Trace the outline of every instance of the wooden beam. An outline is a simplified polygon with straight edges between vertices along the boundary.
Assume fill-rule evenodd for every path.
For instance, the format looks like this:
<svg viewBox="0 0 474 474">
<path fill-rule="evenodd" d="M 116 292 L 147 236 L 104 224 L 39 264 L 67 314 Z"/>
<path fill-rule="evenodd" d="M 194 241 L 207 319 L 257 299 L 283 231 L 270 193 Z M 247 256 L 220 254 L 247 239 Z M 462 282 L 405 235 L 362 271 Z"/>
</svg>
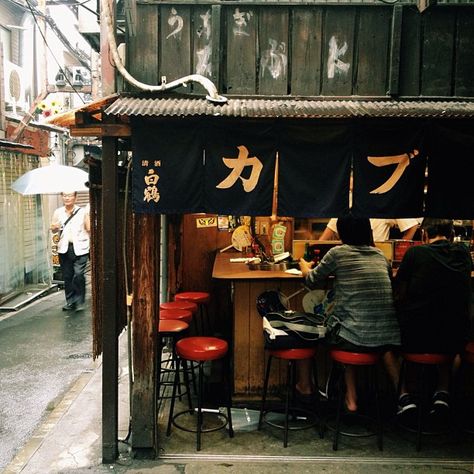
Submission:
<svg viewBox="0 0 474 474">
<path fill-rule="evenodd" d="M 399 94 L 400 63 L 401 45 L 402 22 L 403 8 L 400 4 L 393 7 L 393 11 L 391 31 L 391 37 L 389 57 L 389 76 L 388 95 L 395 96 Z"/>
<path fill-rule="evenodd" d="M 74 126 L 70 126 L 70 132 L 71 136 L 82 136 L 105 137 L 131 137 L 131 130 L 130 125 L 126 124 L 98 124 L 96 125 Z"/>
<path fill-rule="evenodd" d="M 158 319 L 160 299 L 159 294 L 160 260 L 160 216 L 149 214 L 135 214 L 133 220 L 133 233 L 135 245 L 133 255 L 133 301 L 132 306 L 133 318 L 132 322 L 133 328 L 133 363 L 132 418 L 131 432 L 132 448 L 135 453 L 140 452 L 140 458 L 154 458 L 157 451 L 157 432 L 156 391 L 157 385 L 155 377 L 159 377 L 159 361 L 157 337 L 158 333 Z"/>
<path fill-rule="evenodd" d="M 94 115 L 88 112 L 85 112 L 81 110 L 82 111 L 77 111 L 75 114 L 75 124 L 76 126 L 85 125 L 89 125 L 100 124 L 101 120 L 102 114 L 99 112 Z"/>
<path fill-rule="evenodd" d="M 103 328 L 102 403 L 102 457 L 103 463 L 112 463 L 117 459 L 118 453 L 118 338 L 117 303 L 118 299 L 117 284 L 117 254 L 115 242 L 117 237 L 116 233 L 117 223 L 118 182 L 116 161 L 117 139 L 107 137 L 102 140 L 102 243 L 102 259 L 103 277 L 102 290 L 103 294 L 102 301 Z"/>
</svg>

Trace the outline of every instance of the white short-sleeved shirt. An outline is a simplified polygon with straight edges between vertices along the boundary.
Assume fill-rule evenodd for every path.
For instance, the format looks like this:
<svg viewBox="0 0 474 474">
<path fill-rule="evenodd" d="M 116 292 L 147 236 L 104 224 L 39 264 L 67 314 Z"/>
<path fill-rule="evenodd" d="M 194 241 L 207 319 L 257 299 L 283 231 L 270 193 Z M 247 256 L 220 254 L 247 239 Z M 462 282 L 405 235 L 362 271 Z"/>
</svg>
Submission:
<svg viewBox="0 0 474 474">
<path fill-rule="evenodd" d="M 397 226 L 402 233 L 414 226 L 419 225 L 419 220 L 414 218 L 394 219 L 379 219 L 375 218 L 370 220 L 374 241 L 384 241 L 389 240 L 389 235 L 391 227 Z M 333 218 L 328 222 L 327 227 L 334 232 L 337 233 L 337 218 Z"/>
<path fill-rule="evenodd" d="M 63 228 L 58 245 L 58 253 L 63 254 L 67 252 L 69 243 L 72 243 L 74 248 L 74 253 L 78 256 L 89 253 L 90 241 L 89 234 L 84 227 L 85 209 L 74 205 L 74 210 L 77 210 L 76 214 L 69 221 L 65 227 L 64 224 L 67 220 L 69 216 L 64 206 L 55 210 L 52 220 L 53 223 L 58 224 Z"/>
</svg>

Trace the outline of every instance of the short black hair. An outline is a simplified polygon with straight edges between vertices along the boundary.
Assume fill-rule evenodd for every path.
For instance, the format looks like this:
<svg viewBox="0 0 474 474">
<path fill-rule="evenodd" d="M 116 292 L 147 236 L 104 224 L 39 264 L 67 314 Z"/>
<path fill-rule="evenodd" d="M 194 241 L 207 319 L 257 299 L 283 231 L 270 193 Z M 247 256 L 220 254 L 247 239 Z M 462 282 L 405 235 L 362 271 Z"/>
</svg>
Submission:
<svg viewBox="0 0 474 474">
<path fill-rule="evenodd" d="M 337 225 L 337 231 L 343 244 L 356 245 L 373 245 L 373 237 L 369 218 L 355 217 L 351 214 L 338 218 Z"/>
<path fill-rule="evenodd" d="M 443 236 L 449 239 L 453 237 L 453 221 L 449 219 L 432 218 L 428 217 L 423 220 L 422 228 L 427 234 L 429 239 L 439 236 Z"/>
</svg>

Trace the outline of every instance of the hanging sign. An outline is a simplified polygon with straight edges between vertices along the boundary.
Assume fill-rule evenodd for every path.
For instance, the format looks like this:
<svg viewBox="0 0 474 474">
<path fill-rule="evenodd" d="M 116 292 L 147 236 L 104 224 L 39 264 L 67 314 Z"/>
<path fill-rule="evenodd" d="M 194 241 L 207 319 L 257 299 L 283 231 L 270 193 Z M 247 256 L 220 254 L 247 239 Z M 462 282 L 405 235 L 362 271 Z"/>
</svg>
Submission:
<svg viewBox="0 0 474 474">
<path fill-rule="evenodd" d="M 409 217 L 416 218 L 423 215 L 424 188 L 424 179 L 426 163 L 426 155 L 424 149 L 422 123 L 414 121 L 404 120 L 400 121 L 371 122 L 367 121 L 357 124 L 355 129 L 353 202 L 353 213 L 357 215 L 374 218 L 392 217 L 397 218 Z"/>
<path fill-rule="evenodd" d="M 303 125 L 299 123 L 289 122 L 282 125 L 278 134 L 280 138 L 279 149 L 278 206 L 278 215 L 282 216 L 305 217 L 334 217 L 343 214 L 349 207 L 349 181 L 351 161 L 351 151 L 350 130 L 347 125 L 338 125 L 314 122 Z"/>
<path fill-rule="evenodd" d="M 175 122 L 157 123 L 135 119 L 132 121 L 133 139 L 133 164 L 132 183 L 133 211 L 139 213 L 158 213 L 162 214 L 203 212 L 202 200 L 203 178 L 203 150 L 198 129 Z"/>
<path fill-rule="evenodd" d="M 254 123 L 247 121 L 243 122 L 223 123 L 215 124 L 207 129 L 205 151 L 205 207 L 208 213 L 218 213 L 222 214 L 263 216 L 271 214 L 273 186 L 276 153 L 275 140 L 271 125 L 264 123 Z"/>
</svg>

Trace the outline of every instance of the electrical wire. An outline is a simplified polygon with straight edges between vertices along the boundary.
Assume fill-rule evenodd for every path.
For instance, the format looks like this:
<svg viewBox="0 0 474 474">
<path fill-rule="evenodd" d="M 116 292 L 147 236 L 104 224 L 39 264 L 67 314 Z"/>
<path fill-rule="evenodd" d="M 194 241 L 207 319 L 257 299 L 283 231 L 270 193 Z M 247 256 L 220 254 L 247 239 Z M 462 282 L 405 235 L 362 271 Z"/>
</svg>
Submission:
<svg viewBox="0 0 474 474">
<path fill-rule="evenodd" d="M 125 186 L 125 191 L 123 217 L 124 227 L 123 225 L 122 244 L 122 254 L 124 270 L 125 292 L 127 299 L 127 345 L 128 359 L 129 381 L 129 419 L 128 432 L 126 436 L 123 440 L 119 439 L 122 442 L 127 442 L 131 434 L 132 414 L 132 403 L 133 399 L 132 395 L 133 389 L 133 371 L 132 348 L 132 328 L 131 324 L 132 320 L 131 301 L 128 300 L 130 296 L 129 291 L 130 286 L 129 281 L 129 272 L 128 270 L 126 246 L 127 240 L 127 224 L 128 220 L 127 216 L 128 204 L 128 195 L 130 175 L 132 161 L 129 156 L 127 167 Z"/>
<path fill-rule="evenodd" d="M 205 97 L 210 101 L 216 103 L 226 103 L 228 99 L 218 94 L 217 89 L 213 82 L 206 77 L 199 74 L 192 74 L 168 83 L 165 82 L 160 85 L 152 85 L 143 83 L 134 78 L 127 70 L 124 66 L 118 52 L 114 31 L 114 26 L 112 21 L 112 17 L 108 0 L 101 0 L 101 4 L 104 12 L 107 35 L 110 50 L 114 62 L 117 69 L 126 81 L 138 88 L 150 92 L 171 90 L 180 86 L 184 86 L 189 82 L 196 82 L 202 85 L 209 94 Z"/>
<path fill-rule="evenodd" d="M 51 54 L 53 58 L 66 80 L 77 95 L 79 97 L 83 104 L 86 104 L 83 98 L 78 91 L 73 85 L 69 79 L 67 74 L 62 67 L 51 49 L 43 32 L 40 26 L 35 12 L 30 3 L 30 0 L 25 0 L 28 6 L 31 14 L 43 40 L 45 45 Z"/>
</svg>

